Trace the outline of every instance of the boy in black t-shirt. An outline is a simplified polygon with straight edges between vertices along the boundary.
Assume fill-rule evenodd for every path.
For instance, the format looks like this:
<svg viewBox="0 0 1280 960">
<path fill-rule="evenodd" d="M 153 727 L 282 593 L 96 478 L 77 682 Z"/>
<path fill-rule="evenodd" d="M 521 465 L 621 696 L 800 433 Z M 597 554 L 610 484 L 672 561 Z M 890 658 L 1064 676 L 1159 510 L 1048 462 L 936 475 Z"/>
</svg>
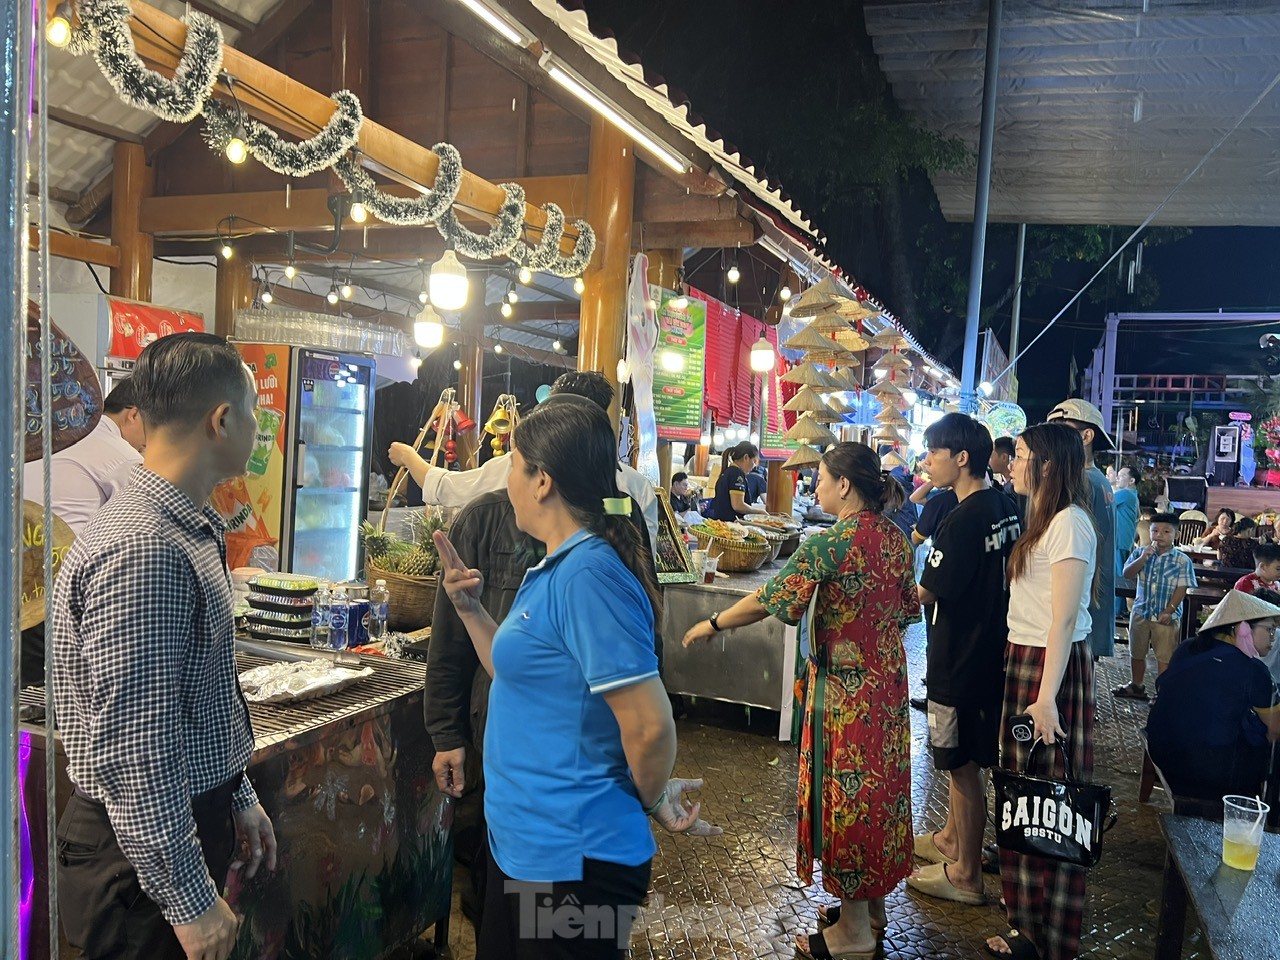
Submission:
<svg viewBox="0 0 1280 960">
<path fill-rule="evenodd" d="M 964 903 L 983 904 L 982 838 L 986 815 L 982 769 L 996 764 L 1004 682 L 1004 650 L 1007 639 L 1008 596 L 1005 567 L 1011 548 L 1021 531 L 1016 506 L 1001 491 L 992 488 L 985 472 L 993 449 L 991 436 L 980 422 L 959 413 L 944 416 L 926 431 L 927 467 L 936 484 L 952 486 L 958 502 L 937 531 L 918 586 L 921 601 L 935 605 L 928 650 L 928 718 L 935 768 L 950 772 L 950 802 L 947 822 L 941 831 L 918 834 L 915 839 L 915 854 L 934 862 L 912 874 L 907 884 L 927 894 Z"/>
</svg>

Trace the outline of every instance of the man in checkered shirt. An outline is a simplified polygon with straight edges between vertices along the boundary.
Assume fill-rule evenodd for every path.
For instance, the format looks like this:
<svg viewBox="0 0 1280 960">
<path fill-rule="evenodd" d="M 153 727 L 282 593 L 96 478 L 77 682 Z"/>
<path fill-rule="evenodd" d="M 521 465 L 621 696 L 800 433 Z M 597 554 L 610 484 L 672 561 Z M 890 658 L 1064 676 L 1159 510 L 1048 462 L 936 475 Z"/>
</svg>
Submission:
<svg viewBox="0 0 1280 960">
<path fill-rule="evenodd" d="M 130 487 L 109 502 L 71 547 L 55 585 L 53 627 L 57 716 L 75 789 L 57 828 L 59 899 L 66 936 L 90 958 L 227 960 L 240 922 L 219 895 L 234 854 L 252 877 L 262 862 L 275 869 L 276 843 L 272 826 L 244 772 L 254 745 L 248 710 L 238 684 L 234 657 L 232 599 L 222 521 L 206 502 L 217 482 L 243 473 L 256 433 L 254 380 L 235 348 L 220 336 L 181 333 L 158 339 L 143 351 L 132 374 L 149 445 Z"/>
</svg>

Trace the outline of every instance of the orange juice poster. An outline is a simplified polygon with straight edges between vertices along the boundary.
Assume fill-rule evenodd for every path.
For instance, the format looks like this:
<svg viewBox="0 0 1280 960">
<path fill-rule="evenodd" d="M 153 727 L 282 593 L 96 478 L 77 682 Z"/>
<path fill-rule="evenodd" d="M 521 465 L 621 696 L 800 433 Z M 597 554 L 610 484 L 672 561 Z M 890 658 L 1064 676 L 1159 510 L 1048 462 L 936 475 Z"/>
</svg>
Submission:
<svg viewBox="0 0 1280 960">
<path fill-rule="evenodd" d="M 282 527 L 285 461 L 285 419 L 288 401 L 290 346 L 278 344 L 236 343 L 245 361 L 254 374 L 258 391 L 257 434 L 244 476 L 223 482 L 215 490 L 211 501 L 227 525 L 228 567 L 257 566 L 272 570 L 279 569 L 279 543 Z"/>
</svg>

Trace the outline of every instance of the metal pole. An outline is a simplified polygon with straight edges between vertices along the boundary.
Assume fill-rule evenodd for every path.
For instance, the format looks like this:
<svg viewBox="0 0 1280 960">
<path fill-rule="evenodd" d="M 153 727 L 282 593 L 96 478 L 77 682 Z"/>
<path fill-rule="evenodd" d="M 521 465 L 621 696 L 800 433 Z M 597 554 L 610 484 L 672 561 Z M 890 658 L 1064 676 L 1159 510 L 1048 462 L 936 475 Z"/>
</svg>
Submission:
<svg viewBox="0 0 1280 960">
<path fill-rule="evenodd" d="M 25 419 L 24 412 L 28 275 L 27 196 L 31 61 L 34 36 L 32 4 L 6 3 L 0 12 L 0 92 L 0 181 L 5 187 L 0 205 L 0 228 L 8 238 L 9 255 L 0 255 L 0 289 L 9 291 L 8 322 L 4 324 L 0 342 L 0 395 L 9 397 L 0 426 L 0 465 L 9 477 L 9 493 L 0 503 L 0 542 L 15 547 L 22 541 L 21 479 L 24 460 Z M 9 676 L 0 682 L 0 734 L 8 751 L 0 770 L 0 792 L 9 799 L 9 815 L 0 834 L 0 874 L 4 876 L 3 910 L 0 914 L 0 941 L 12 957 L 18 957 L 19 854 L 17 809 L 19 804 L 17 696 L 19 680 L 21 572 L 21 551 L 10 549 L 3 552 L 5 566 L 0 581 L 0 603 L 5 625 L 0 631 L 0 662 L 9 663 Z"/>
<path fill-rule="evenodd" d="M 1026 223 L 1019 224 L 1016 246 L 1015 279 L 1015 289 L 1012 313 L 1009 356 L 1011 357 L 1009 375 L 1012 382 L 1010 394 L 1012 401 L 1017 402 L 1016 359 L 1018 355 L 1020 334 L 1020 322 L 1026 231 Z"/>
<path fill-rule="evenodd" d="M 961 411 L 971 414 L 977 413 L 978 405 L 975 389 L 982 282 L 985 255 L 986 223 L 988 213 L 999 61 L 1000 29 L 1003 0 L 988 0 L 989 8 L 984 83 L 970 273 L 962 368 Z"/>
</svg>

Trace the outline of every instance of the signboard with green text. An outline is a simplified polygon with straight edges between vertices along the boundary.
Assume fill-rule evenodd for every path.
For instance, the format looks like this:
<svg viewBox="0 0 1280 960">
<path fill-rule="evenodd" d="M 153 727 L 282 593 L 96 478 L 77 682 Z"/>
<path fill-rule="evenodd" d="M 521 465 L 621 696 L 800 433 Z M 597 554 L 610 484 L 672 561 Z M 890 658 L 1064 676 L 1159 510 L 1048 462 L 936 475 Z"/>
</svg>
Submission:
<svg viewBox="0 0 1280 960">
<path fill-rule="evenodd" d="M 782 405 L 781 384 L 776 370 L 768 376 L 769 389 L 765 390 L 764 409 L 764 433 L 760 444 L 761 458 L 768 460 L 787 460 L 800 445 L 798 441 L 787 440 L 782 435 L 786 429 L 781 410 Z"/>
<path fill-rule="evenodd" d="M 658 304 L 659 331 L 654 362 L 653 400 L 658 439 L 697 442 L 702 430 L 706 325 L 706 303 L 692 297 L 680 297 L 672 291 L 651 286 L 651 295 Z"/>
</svg>

